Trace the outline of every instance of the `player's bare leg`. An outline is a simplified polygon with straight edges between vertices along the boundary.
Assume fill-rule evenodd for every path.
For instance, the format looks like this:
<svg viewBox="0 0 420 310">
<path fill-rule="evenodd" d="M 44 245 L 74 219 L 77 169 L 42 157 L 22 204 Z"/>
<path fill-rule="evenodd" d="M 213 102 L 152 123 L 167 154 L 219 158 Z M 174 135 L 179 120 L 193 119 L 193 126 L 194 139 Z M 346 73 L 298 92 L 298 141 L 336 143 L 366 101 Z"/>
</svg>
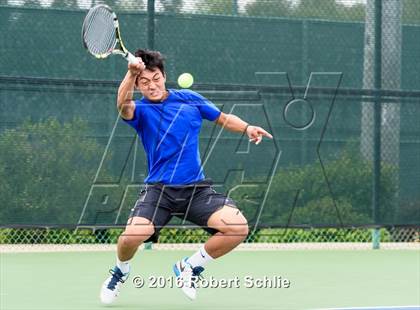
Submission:
<svg viewBox="0 0 420 310">
<path fill-rule="evenodd" d="M 203 266 L 210 261 L 229 252 L 242 242 L 248 236 L 248 225 L 246 219 L 238 209 L 226 205 L 222 208 L 211 215 L 208 221 L 208 226 L 220 231 L 214 235 L 195 253 L 190 257 L 177 262 L 173 268 L 178 280 L 183 282 L 182 289 L 185 294 L 192 300 L 196 298 L 196 283 L 197 279 L 204 270 Z"/>
<path fill-rule="evenodd" d="M 213 258 L 217 258 L 229 252 L 245 240 L 248 234 L 248 224 L 246 219 L 238 209 L 228 206 L 224 206 L 223 208 L 217 211 L 209 218 L 208 223 L 209 227 L 217 229 L 219 232 L 214 235 L 205 243 L 204 247 L 207 253 Z"/>
<path fill-rule="evenodd" d="M 142 217 L 132 217 L 128 222 L 124 232 L 121 235 L 118 240 L 117 249 L 117 253 L 119 261 L 127 261 L 131 259 L 134 255 L 140 245 L 151 236 L 154 232 L 154 227 L 150 220 Z"/>
</svg>

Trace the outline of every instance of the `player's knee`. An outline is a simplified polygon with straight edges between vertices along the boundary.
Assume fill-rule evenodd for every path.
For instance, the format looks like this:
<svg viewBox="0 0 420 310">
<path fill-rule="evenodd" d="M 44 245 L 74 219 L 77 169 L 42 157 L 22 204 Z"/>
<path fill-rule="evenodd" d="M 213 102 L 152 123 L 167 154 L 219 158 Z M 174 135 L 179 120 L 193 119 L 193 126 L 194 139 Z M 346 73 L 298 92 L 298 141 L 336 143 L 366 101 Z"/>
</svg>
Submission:
<svg viewBox="0 0 420 310">
<path fill-rule="evenodd" d="M 243 241 L 248 235 L 249 231 L 249 227 L 247 222 L 246 222 L 243 224 L 238 226 L 237 231 L 237 235 L 241 237 Z"/>
<path fill-rule="evenodd" d="M 151 236 L 152 236 L 154 232 L 153 228 L 148 228 L 144 229 L 144 228 L 140 230 L 127 230 L 119 237 L 119 241 L 122 245 L 123 246 L 133 248 L 133 247 L 137 247 L 143 243 L 145 241 Z"/>
<path fill-rule="evenodd" d="M 142 242 L 141 239 L 135 237 L 130 235 L 121 235 L 118 241 L 121 246 L 125 248 L 133 248 L 138 247 L 141 243 Z"/>
<path fill-rule="evenodd" d="M 230 234 L 228 235 L 233 235 L 238 237 L 239 238 L 245 239 L 247 236 L 249 232 L 249 227 L 247 222 L 246 220 L 240 223 L 232 223 L 231 225 L 227 225 L 227 229 L 226 233 Z"/>
</svg>

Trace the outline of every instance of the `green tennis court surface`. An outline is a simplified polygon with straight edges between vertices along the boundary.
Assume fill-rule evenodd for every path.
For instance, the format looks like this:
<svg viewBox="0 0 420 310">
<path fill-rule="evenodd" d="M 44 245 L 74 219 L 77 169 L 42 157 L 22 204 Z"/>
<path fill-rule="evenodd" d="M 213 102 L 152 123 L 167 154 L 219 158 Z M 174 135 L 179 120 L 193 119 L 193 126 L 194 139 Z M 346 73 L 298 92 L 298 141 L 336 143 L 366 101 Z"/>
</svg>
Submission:
<svg viewBox="0 0 420 310">
<path fill-rule="evenodd" d="M 154 250 L 139 252 L 133 261 L 130 279 L 125 283 L 118 300 L 113 309 L 293 309 L 310 309 L 354 307 L 396 306 L 420 305 L 420 252 L 415 250 L 401 251 L 345 251 L 237 251 L 209 264 L 204 274 L 207 279 L 211 276 L 217 279 L 239 278 L 240 288 L 203 288 L 199 290 L 197 300 L 193 302 L 189 301 L 178 288 L 147 288 L 149 276 L 168 278 L 172 275 L 172 264 L 180 258 L 190 255 L 192 251 L 165 251 Z M 98 298 L 100 286 L 108 274 L 108 269 L 113 266 L 115 254 L 111 252 L 60 252 L 56 253 L 1 253 L 1 309 L 104 309 Z M 245 288 L 245 276 L 260 278 L 277 276 L 290 281 L 290 288 Z M 136 276 L 144 277 L 146 283 L 144 288 L 135 288 L 131 280 Z"/>
</svg>

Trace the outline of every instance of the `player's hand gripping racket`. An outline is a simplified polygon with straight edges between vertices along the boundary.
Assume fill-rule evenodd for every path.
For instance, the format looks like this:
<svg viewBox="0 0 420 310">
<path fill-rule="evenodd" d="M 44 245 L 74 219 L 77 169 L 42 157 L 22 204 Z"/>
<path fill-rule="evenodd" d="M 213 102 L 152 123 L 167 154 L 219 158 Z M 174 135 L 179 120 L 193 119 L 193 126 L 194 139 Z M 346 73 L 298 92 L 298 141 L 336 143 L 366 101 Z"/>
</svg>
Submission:
<svg viewBox="0 0 420 310">
<path fill-rule="evenodd" d="M 85 47 L 92 55 L 99 59 L 103 59 L 112 54 L 117 54 L 123 56 L 129 63 L 139 63 L 138 59 L 126 49 L 122 41 L 120 33 L 118 20 L 116 15 L 109 6 L 100 4 L 91 8 L 88 12 L 84 20 L 82 30 L 82 40 Z"/>
</svg>

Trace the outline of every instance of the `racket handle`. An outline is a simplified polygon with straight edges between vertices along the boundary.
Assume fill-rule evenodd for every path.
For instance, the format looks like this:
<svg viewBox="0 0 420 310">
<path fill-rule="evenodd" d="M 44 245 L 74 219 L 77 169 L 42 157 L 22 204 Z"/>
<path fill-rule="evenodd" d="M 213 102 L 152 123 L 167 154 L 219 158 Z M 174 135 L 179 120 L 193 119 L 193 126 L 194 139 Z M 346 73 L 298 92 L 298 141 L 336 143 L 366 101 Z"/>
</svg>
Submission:
<svg viewBox="0 0 420 310">
<path fill-rule="evenodd" d="M 134 55 L 129 52 L 127 52 L 126 56 L 123 57 L 130 63 L 136 63 L 140 62 L 138 60 Z"/>
</svg>

